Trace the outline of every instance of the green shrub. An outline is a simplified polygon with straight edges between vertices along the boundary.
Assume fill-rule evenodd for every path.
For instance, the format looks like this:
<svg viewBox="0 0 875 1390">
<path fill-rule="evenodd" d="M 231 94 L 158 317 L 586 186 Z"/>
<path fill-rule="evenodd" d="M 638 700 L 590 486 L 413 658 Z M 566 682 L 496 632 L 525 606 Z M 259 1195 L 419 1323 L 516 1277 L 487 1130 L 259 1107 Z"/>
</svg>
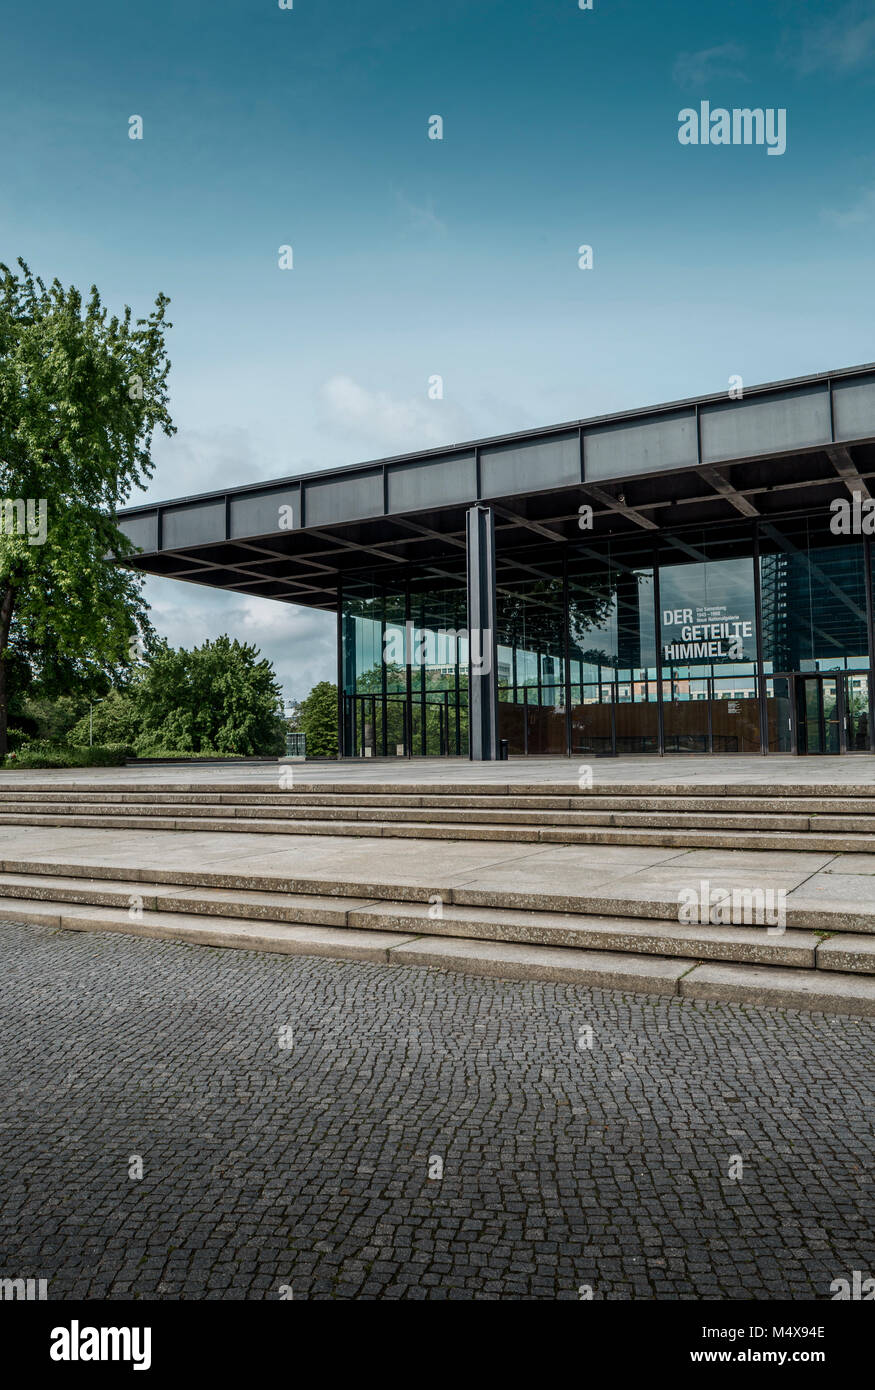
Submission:
<svg viewBox="0 0 875 1390">
<path fill-rule="evenodd" d="M 175 749 L 168 749 L 150 744 L 144 745 L 138 741 L 136 756 L 140 758 L 175 760 L 179 761 L 213 759 L 218 757 L 224 759 L 242 759 L 244 755 L 238 754 L 221 753 L 214 750 L 205 750 L 195 751 Z"/>
<path fill-rule="evenodd" d="M 9 727 L 7 731 L 7 742 L 9 750 L 18 750 L 32 741 L 32 735 L 25 730 L 17 727 Z"/>
<path fill-rule="evenodd" d="M 136 754 L 132 746 L 122 743 L 108 743 L 110 744 L 96 745 L 82 750 L 87 756 L 87 761 L 85 765 L 96 766 L 123 766 L 128 758 L 134 758 Z"/>
<path fill-rule="evenodd" d="M 128 758 L 135 756 L 132 747 L 124 744 L 95 745 L 91 747 L 84 746 L 54 744 L 46 740 L 35 740 L 8 755 L 2 764 L 5 769 L 25 768 L 29 769 L 52 768 L 65 768 L 109 766 L 123 766 Z"/>
</svg>

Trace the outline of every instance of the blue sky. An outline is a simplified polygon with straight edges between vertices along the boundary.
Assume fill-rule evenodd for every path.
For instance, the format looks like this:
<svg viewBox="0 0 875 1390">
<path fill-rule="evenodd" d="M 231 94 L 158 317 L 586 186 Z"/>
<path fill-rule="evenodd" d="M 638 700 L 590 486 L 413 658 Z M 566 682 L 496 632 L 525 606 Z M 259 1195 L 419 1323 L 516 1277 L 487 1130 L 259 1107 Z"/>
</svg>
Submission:
<svg viewBox="0 0 875 1390">
<path fill-rule="evenodd" d="M 726 388 L 730 374 L 752 383 L 874 360 L 875 10 L 870 0 L 735 0 L 654 5 L 643 0 L 594 0 L 591 12 L 571 0 L 295 0 L 291 12 L 270 0 L 153 0 L 147 5 L 49 0 L 6 18 L 0 109 L 3 139 L 0 259 L 22 256 L 43 276 L 100 288 L 107 303 L 145 312 L 159 289 L 171 296 L 171 400 L 178 436 L 156 444 L 152 497 L 163 498 Z M 328 616 L 156 580 L 147 586 L 155 624 L 177 645 L 227 630 L 258 642 L 275 661 L 287 694 L 303 695 L 316 679 L 333 676 L 334 628 Z M 771 158 L 762 147 L 682 147 L 677 140 L 679 110 L 706 100 L 715 106 L 787 108 L 787 152 Z M 578 269 L 577 247 L 593 245 L 594 269 Z M 279 246 L 294 247 L 294 270 L 278 268 Z M 444 140 L 428 140 L 428 118 L 443 117 Z M 444 400 L 428 399 L 431 375 L 444 377 Z M 143 117 L 143 140 L 128 139 L 130 116 Z"/>
</svg>

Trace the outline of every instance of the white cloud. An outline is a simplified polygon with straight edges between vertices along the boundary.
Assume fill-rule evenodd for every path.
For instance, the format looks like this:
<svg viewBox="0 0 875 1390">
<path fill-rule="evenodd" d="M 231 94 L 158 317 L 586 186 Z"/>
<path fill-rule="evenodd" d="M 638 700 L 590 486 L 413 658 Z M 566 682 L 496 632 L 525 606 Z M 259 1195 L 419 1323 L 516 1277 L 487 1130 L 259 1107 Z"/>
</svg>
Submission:
<svg viewBox="0 0 875 1390">
<path fill-rule="evenodd" d="M 809 23 L 798 32 L 785 37 L 783 49 L 784 59 L 802 75 L 807 75 L 823 69 L 844 75 L 865 66 L 875 59 L 875 15 L 872 11 L 871 0 L 854 0 L 830 16 L 829 21 Z"/>
<path fill-rule="evenodd" d="M 174 647 L 191 648 L 225 633 L 233 639 L 253 644 L 273 663 L 285 697 L 303 698 L 319 680 L 336 680 L 336 619 L 334 615 L 299 606 L 151 576 L 146 581 L 145 594 L 151 608 L 150 616 L 157 631 Z"/>
<path fill-rule="evenodd" d="M 355 440 L 363 449 L 372 448 L 384 453 L 414 451 L 451 443 L 469 437 L 472 429 L 465 412 L 445 400 L 430 400 L 427 394 L 427 379 L 423 380 L 421 397 L 397 399 L 382 391 L 370 391 L 346 375 L 337 375 L 325 382 L 319 393 L 319 405 L 322 416 L 322 428 L 342 438 Z"/>
<path fill-rule="evenodd" d="M 845 229 L 867 223 L 875 216 L 875 187 L 862 192 L 857 201 L 848 208 L 843 211 L 832 209 L 823 209 L 822 217 L 840 229 Z"/>
<path fill-rule="evenodd" d="M 739 65 L 746 56 L 745 49 L 732 42 L 694 52 L 681 52 L 676 59 L 673 70 L 673 80 L 683 87 L 701 87 L 708 82 L 717 78 L 730 78 L 745 81 L 749 80 Z"/>
<path fill-rule="evenodd" d="M 410 230 L 432 232 L 442 238 L 446 237 L 448 232 L 447 224 L 435 213 L 432 197 L 427 197 L 423 205 L 419 205 L 409 200 L 400 190 L 395 190 L 396 202 L 406 218 Z"/>
<path fill-rule="evenodd" d="M 161 435 L 154 437 L 152 452 L 155 470 L 147 490 L 132 497 L 127 505 L 137 505 L 149 501 L 160 501 L 237 486 L 275 476 L 278 470 L 258 457 L 251 435 L 244 428 L 235 427 L 219 430 L 181 428 L 171 439 Z"/>
</svg>

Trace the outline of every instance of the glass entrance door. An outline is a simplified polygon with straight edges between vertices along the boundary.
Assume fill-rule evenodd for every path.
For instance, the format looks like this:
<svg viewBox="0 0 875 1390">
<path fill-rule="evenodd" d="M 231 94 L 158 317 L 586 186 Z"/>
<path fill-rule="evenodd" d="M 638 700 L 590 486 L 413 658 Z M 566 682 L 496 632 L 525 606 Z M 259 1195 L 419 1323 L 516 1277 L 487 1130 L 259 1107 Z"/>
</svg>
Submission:
<svg viewBox="0 0 875 1390">
<path fill-rule="evenodd" d="M 844 686 L 845 726 L 845 744 L 847 752 L 868 752 L 870 747 L 869 722 L 870 700 L 868 673 L 849 673 L 841 678 Z"/>
<path fill-rule="evenodd" d="M 796 678 L 797 747 L 800 753 L 829 754 L 869 751 L 869 698 L 868 677 L 857 673 L 840 672 L 826 675 L 800 675 Z"/>
<path fill-rule="evenodd" d="M 796 680 L 797 745 L 799 753 L 816 754 L 838 754 L 841 750 L 841 681 L 834 676 L 800 676 Z"/>
<path fill-rule="evenodd" d="M 865 671 L 839 671 L 827 673 L 787 673 L 768 677 L 765 684 L 769 752 L 796 752 L 800 754 L 839 754 L 870 751 L 870 695 L 869 674 Z"/>
</svg>

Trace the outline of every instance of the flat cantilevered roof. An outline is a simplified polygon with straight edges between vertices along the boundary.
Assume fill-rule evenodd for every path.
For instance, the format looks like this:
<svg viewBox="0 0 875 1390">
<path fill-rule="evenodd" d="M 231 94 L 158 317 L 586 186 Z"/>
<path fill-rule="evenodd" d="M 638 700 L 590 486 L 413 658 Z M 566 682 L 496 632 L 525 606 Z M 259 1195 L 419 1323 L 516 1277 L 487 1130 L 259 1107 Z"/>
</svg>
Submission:
<svg viewBox="0 0 875 1390">
<path fill-rule="evenodd" d="M 875 470 L 875 363 L 745 389 L 742 400 L 716 394 L 291 477 L 125 509 L 118 524 L 140 552 L 124 562 L 147 573 L 333 611 L 343 577 L 364 570 L 420 572 L 446 576 L 464 572 L 465 511 L 478 500 L 495 508 L 497 553 L 582 539 L 578 511 L 584 503 L 593 508 L 593 526 L 586 539 L 782 515 L 828 508 L 831 500 L 859 489 L 867 496 Z"/>
</svg>

